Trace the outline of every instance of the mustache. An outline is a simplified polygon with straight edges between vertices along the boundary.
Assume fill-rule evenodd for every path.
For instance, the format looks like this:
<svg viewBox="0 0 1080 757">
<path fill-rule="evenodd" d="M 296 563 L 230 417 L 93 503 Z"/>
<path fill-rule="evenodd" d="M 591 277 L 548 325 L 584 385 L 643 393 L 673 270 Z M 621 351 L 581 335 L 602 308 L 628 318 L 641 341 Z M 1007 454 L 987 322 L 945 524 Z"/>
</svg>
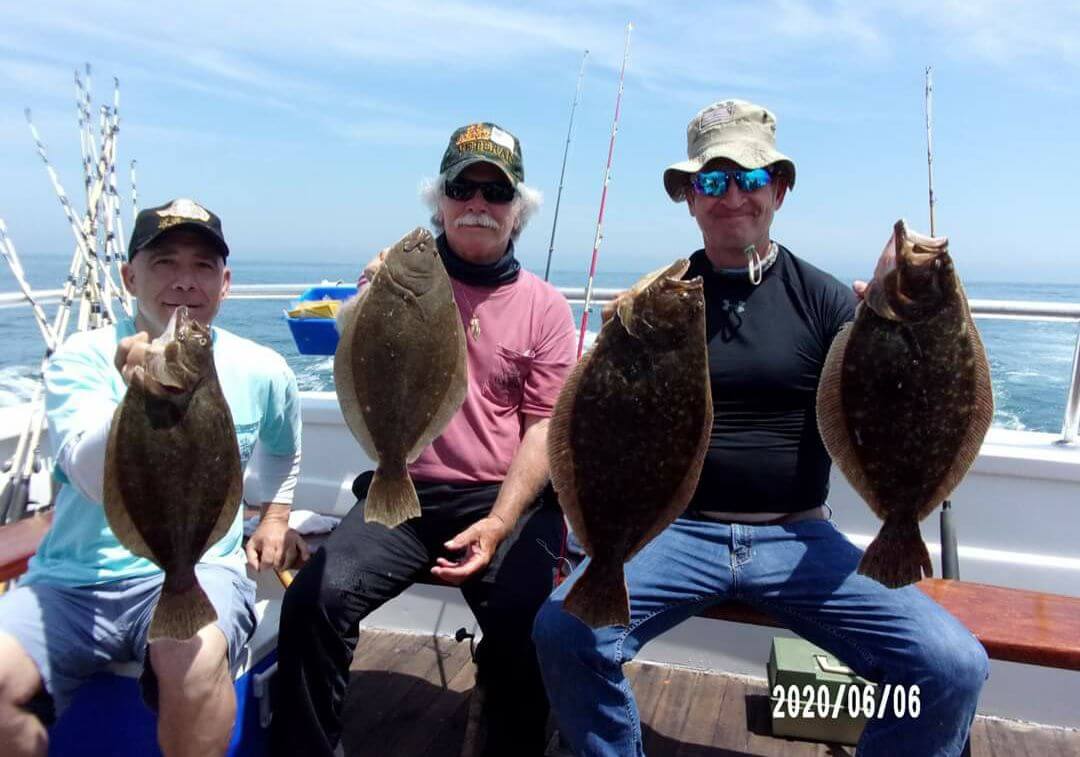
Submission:
<svg viewBox="0 0 1080 757">
<path fill-rule="evenodd" d="M 466 213 L 458 218 L 454 223 L 455 227 L 463 227 L 476 226 L 494 229 L 499 228 L 496 220 L 486 213 Z"/>
</svg>

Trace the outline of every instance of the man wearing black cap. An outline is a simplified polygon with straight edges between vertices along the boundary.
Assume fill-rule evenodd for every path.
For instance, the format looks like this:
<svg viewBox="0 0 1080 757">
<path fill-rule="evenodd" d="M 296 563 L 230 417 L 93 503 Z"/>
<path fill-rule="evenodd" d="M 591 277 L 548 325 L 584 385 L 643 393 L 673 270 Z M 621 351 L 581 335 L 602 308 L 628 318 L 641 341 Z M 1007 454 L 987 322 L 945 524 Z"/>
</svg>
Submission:
<svg viewBox="0 0 1080 757">
<path fill-rule="evenodd" d="M 242 507 L 226 536 L 208 549 L 195 570 L 219 618 L 189 641 L 159 640 L 147 645 L 148 626 L 164 575 L 155 564 L 126 550 L 109 528 L 102 506 L 105 450 L 114 411 L 123 398 L 132 373 L 144 367 L 151 339 L 161 336 L 175 308 L 184 304 L 193 318 L 209 326 L 229 289 L 228 249 L 218 217 L 192 200 L 180 199 L 139 213 L 129 247 L 129 260 L 122 270 L 124 285 L 137 299 L 137 316 L 114 325 L 72 335 L 53 356 L 45 375 L 49 439 L 60 485 L 53 522 L 17 589 L 0 597 L 0 740 L 7 754 L 45 754 L 46 734 L 37 713 L 63 710 L 82 681 L 110 662 L 142 661 L 144 698 L 159 712 L 158 739 L 166 755 L 224 755 L 237 711 L 231 671 L 254 627 L 254 586 L 245 573 L 245 551 L 242 545 Z M 300 458 L 300 417 L 296 380 L 279 354 L 216 327 L 212 329 L 215 367 L 237 431 L 242 463 L 257 457 L 264 515 L 247 548 L 246 562 L 255 569 L 287 565 L 307 549 L 287 524 Z"/>
<path fill-rule="evenodd" d="M 551 590 L 563 531 L 559 511 L 540 495 L 548 477 L 546 446 L 548 421 L 560 389 L 575 360 L 573 327 L 568 302 L 552 287 L 520 267 L 513 246 L 540 197 L 525 185 L 519 140 L 494 123 L 472 123 L 453 132 L 437 177 L 422 192 L 432 209 L 439 253 L 449 274 L 466 337 L 469 383 L 465 402 L 444 431 L 409 467 L 423 514 L 392 529 L 364 522 L 363 504 L 371 474 L 362 475 L 353 486 L 359 501 L 287 591 L 282 610 L 272 743 L 277 754 L 331 755 L 341 733 L 340 717 L 359 620 L 427 574 L 460 587 L 484 634 L 476 652 L 478 685 L 488 755 L 541 755 L 548 707 L 529 634 L 535 612 Z M 369 278 L 381 262 L 379 255 L 365 269 Z"/>
</svg>

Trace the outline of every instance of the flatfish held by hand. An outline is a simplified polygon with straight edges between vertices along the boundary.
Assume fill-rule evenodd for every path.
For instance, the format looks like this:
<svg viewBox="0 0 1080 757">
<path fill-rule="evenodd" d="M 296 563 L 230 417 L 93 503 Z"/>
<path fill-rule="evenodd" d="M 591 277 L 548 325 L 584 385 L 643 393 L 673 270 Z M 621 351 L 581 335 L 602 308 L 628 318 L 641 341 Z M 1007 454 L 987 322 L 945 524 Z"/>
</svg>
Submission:
<svg viewBox="0 0 1080 757">
<path fill-rule="evenodd" d="M 712 427 L 712 404 L 706 348 L 703 285 L 701 279 L 681 280 L 690 263 L 681 259 L 669 267 L 645 277 L 619 300 L 616 314 L 603 327 L 594 346 L 569 376 L 558 398 L 549 429 L 549 454 L 552 480 L 567 519 L 592 560 L 566 598 L 563 608 L 593 627 L 630 622 L 623 564 L 683 512 L 697 486 Z"/>
<path fill-rule="evenodd" d="M 163 587 L 150 625 L 148 641 L 167 638 L 185 640 L 218 617 L 196 577 L 194 566 L 209 547 L 225 536 L 235 519 L 242 495 L 242 475 L 239 449 L 232 417 L 216 375 L 210 329 L 189 318 L 186 306 L 175 310 L 162 336 L 155 340 L 145 369 L 135 371 L 124 398 L 114 415 L 107 444 L 104 486 L 104 506 L 107 519 L 118 539 L 133 553 L 150 559 L 165 571 Z"/>
<path fill-rule="evenodd" d="M 421 514 L 417 494 L 406 467 L 440 434 L 463 403 L 467 389 L 467 355 L 464 331 L 449 278 L 430 232 L 418 227 L 392 246 L 371 281 L 356 298 L 346 303 L 338 313 L 339 342 L 334 361 L 334 378 L 337 395 L 347 425 L 366 453 L 378 463 L 365 502 L 365 520 L 392 527 Z"/>
<path fill-rule="evenodd" d="M 828 452 L 858 494 L 885 523 L 863 556 L 858 571 L 894 589 L 933 574 L 931 561 L 917 525 L 956 488 L 975 459 L 993 417 L 993 402 L 988 362 L 945 238 L 929 238 L 909 231 L 903 220 L 897 222 L 854 319 L 833 341 L 821 376 L 817 404 L 819 429 Z"/>
</svg>

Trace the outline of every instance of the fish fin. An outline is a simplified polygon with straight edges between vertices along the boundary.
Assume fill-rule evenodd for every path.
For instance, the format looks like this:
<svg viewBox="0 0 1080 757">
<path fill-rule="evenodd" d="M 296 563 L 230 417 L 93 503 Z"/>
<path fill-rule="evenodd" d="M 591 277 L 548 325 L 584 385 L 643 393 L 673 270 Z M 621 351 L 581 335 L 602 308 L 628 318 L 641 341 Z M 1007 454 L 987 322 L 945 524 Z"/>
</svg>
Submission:
<svg viewBox="0 0 1080 757">
<path fill-rule="evenodd" d="M 587 553 L 591 550 L 588 540 L 589 536 L 576 497 L 576 487 L 572 447 L 570 438 L 573 404 L 585 367 L 591 358 L 591 352 L 575 366 L 565 381 L 556 402 L 548 427 L 547 447 L 551 482 L 557 494 L 560 505 L 575 535 L 581 542 Z"/>
<path fill-rule="evenodd" d="M 124 405 L 123 402 L 114 412 L 107 441 L 103 489 L 103 507 L 109 527 L 120 542 L 133 554 L 156 562 L 156 559 L 127 510 L 120 488 L 119 456 L 118 441 Z"/>
<path fill-rule="evenodd" d="M 657 519 L 632 549 L 624 558 L 628 560 L 668 527 L 674 519 L 684 512 L 697 489 L 705 458 L 707 454 L 713 427 L 713 405 L 711 391 L 711 382 L 708 375 L 707 352 L 701 361 L 702 380 L 705 391 L 703 399 L 704 409 L 703 422 L 696 450 L 683 479 L 673 494 L 669 504 L 664 509 L 665 517 Z M 706 350 L 703 339 L 703 353 Z"/>
<path fill-rule="evenodd" d="M 383 524 L 388 528 L 393 528 L 407 520 L 421 515 L 418 497 L 413 483 L 406 470 L 402 466 L 400 474 L 394 475 L 381 466 L 376 469 L 367 494 L 364 507 L 365 522 L 374 522 Z"/>
<path fill-rule="evenodd" d="M 876 504 L 876 499 L 862 471 L 857 451 L 848 427 L 842 400 L 843 370 L 845 351 L 856 324 L 848 323 L 836 335 L 831 345 L 822 369 L 817 390 L 816 411 L 819 434 L 830 457 L 857 493 L 879 517 L 886 517 Z"/>
<path fill-rule="evenodd" d="M 351 433 L 371 460 L 377 461 L 379 457 L 356 391 L 352 361 L 353 339 L 361 304 L 359 300 L 355 305 L 349 308 L 347 318 L 344 310 L 339 311 L 337 324 L 340 335 L 333 363 L 333 372 L 336 394 L 343 417 Z M 369 292 L 369 286 L 362 291 Z"/>
<path fill-rule="evenodd" d="M 876 580 L 889 588 L 898 588 L 919 581 L 924 575 L 933 576 L 932 563 L 926 546 L 922 538 L 914 512 L 888 518 L 877 536 L 867 548 L 859 565 L 858 572 Z"/>
<path fill-rule="evenodd" d="M 920 517 L 925 517 L 947 498 L 964 478 L 977 457 L 988 430 L 992 423 L 994 411 L 994 400 L 989 367 L 985 349 L 969 310 L 965 315 L 969 332 L 972 338 L 973 353 L 972 357 L 975 362 L 975 389 L 972 401 L 973 411 L 967 430 L 960 444 L 953 464 L 929 500 Z"/>
<path fill-rule="evenodd" d="M 577 617 L 592 628 L 598 628 L 611 625 L 621 625 L 625 626 L 629 624 L 629 601 L 622 561 L 619 560 L 606 564 L 593 559 L 567 595 L 563 603 L 563 609 Z"/>
<path fill-rule="evenodd" d="M 458 358 L 455 364 L 453 374 L 440 404 L 429 422 L 426 433 L 420 436 L 407 455 L 407 462 L 414 462 L 420 455 L 445 429 L 464 402 L 468 388 L 467 344 L 464 329 L 457 314 L 455 304 L 454 321 L 456 325 L 454 338 L 458 345 Z"/>
<path fill-rule="evenodd" d="M 243 474 L 238 443 L 236 439 L 231 411 L 227 403 L 223 402 L 224 411 L 218 420 L 225 425 L 224 432 L 227 438 L 231 437 L 234 443 L 229 485 L 222 507 L 214 526 L 201 548 L 196 554 L 200 557 L 227 534 L 235 520 L 237 512 L 243 500 Z M 261 506 L 262 502 L 256 503 Z"/>
<path fill-rule="evenodd" d="M 193 580 L 188 587 L 177 591 L 169 588 L 170 580 L 168 575 L 153 614 L 148 636 L 148 642 L 164 639 L 188 640 L 202 628 L 216 621 L 218 616 L 213 606 L 197 580 Z"/>
</svg>

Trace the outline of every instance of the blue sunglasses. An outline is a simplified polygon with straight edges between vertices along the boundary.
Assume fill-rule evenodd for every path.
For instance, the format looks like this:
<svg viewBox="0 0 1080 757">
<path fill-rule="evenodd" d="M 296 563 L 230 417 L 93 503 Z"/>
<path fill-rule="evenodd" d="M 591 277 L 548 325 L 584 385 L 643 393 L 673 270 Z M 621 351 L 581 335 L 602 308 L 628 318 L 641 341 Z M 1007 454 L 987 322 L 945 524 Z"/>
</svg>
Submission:
<svg viewBox="0 0 1080 757">
<path fill-rule="evenodd" d="M 717 170 L 697 173 L 692 176 L 691 183 L 693 187 L 698 194 L 714 197 L 721 197 L 725 195 L 732 179 L 742 192 L 752 192 L 766 186 L 771 182 L 772 177 L 767 168 L 757 168 L 750 170 Z"/>
</svg>

